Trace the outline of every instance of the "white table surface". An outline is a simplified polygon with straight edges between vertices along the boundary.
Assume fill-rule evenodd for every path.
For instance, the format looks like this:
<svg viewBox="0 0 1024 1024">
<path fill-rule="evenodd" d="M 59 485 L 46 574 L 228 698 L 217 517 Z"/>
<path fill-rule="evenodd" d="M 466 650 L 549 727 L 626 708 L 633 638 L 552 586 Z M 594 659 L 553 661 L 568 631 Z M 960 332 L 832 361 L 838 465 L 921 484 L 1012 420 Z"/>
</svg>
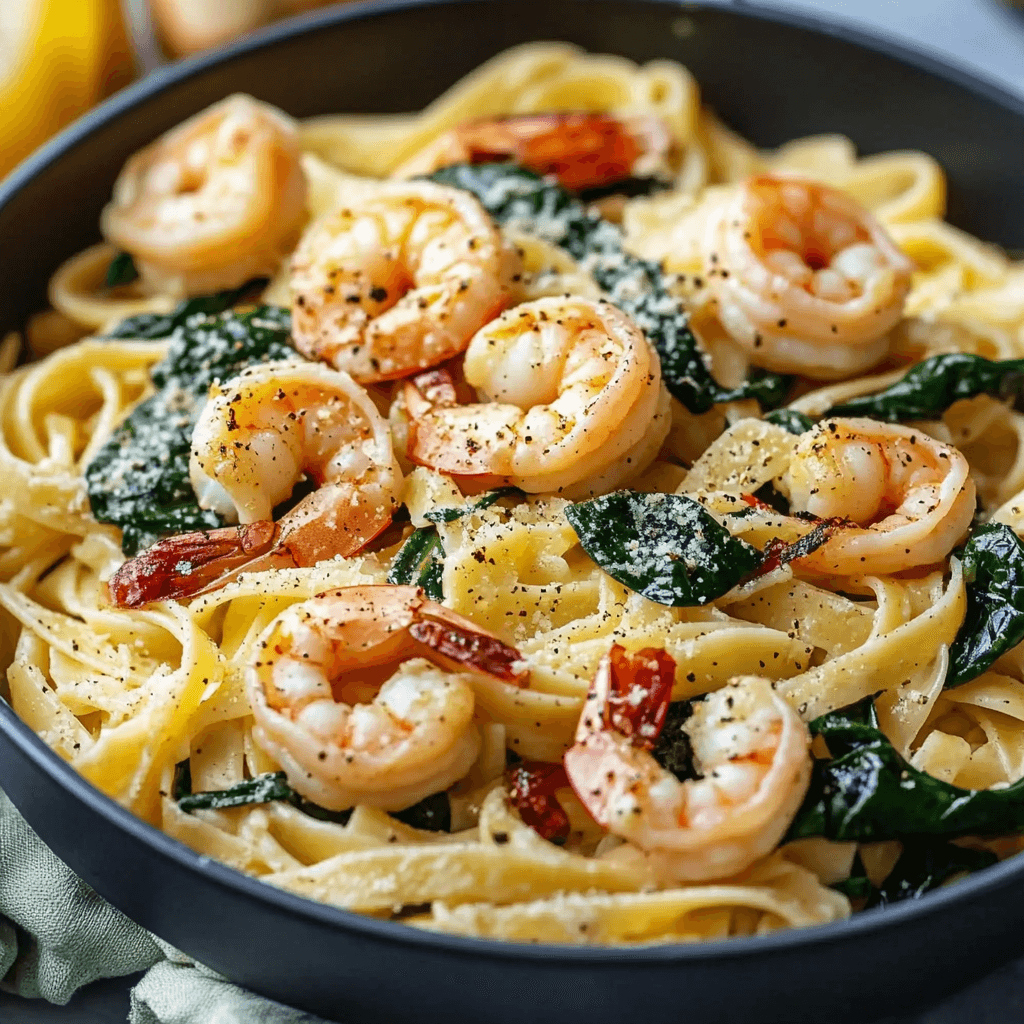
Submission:
<svg viewBox="0 0 1024 1024">
<path fill-rule="evenodd" d="M 879 29 L 909 45 L 953 62 L 1024 96 L 1024 14 L 1009 9 L 997 0 L 739 0 L 751 7 L 784 8 L 829 16 L 861 29 Z M 1008 965 L 944 1003 L 909 1018 L 892 1018 L 863 1024 L 1007 1024 L 1024 1021 L 1024 959 Z M 124 1024 L 127 1016 L 129 983 L 120 978 L 91 985 L 64 1008 L 0 994 L 0 1023 L 5 1024 Z"/>
</svg>

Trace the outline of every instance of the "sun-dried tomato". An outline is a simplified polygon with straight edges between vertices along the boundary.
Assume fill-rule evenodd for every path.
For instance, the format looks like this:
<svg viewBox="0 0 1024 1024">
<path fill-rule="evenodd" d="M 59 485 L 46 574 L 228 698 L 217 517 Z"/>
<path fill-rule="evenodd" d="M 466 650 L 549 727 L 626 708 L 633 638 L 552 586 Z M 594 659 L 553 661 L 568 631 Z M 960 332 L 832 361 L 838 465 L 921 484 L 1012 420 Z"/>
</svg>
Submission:
<svg viewBox="0 0 1024 1024">
<path fill-rule="evenodd" d="M 611 689 L 605 714 L 605 722 L 614 730 L 630 738 L 634 744 L 649 749 L 653 747 L 663 726 L 670 702 L 675 676 L 675 660 L 662 648 L 645 648 L 630 656 L 621 645 L 613 645 L 610 651 L 610 671 Z"/>
<path fill-rule="evenodd" d="M 555 797 L 556 791 L 561 788 L 568 788 L 570 784 L 562 764 L 537 761 L 524 761 L 508 769 L 506 774 L 511 799 L 523 821 L 545 839 L 555 842 L 563 841 L 568 837 L 570 830 L 569 819 Z"/>
</svg>

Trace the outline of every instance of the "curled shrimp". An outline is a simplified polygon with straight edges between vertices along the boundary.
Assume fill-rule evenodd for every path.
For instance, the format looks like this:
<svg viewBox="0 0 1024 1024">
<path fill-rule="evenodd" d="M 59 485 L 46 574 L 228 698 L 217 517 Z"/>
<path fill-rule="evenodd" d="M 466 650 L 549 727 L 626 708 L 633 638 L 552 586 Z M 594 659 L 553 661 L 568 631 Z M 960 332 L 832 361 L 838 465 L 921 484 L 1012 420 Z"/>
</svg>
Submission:
<svg viewBox="0 0 1024 1024">
<path fill-rule="evenodd" d="M 408 454 L 412 461 L 455 476 L 474 476 L 512 484 L 530 493 L 557 492 L 573 497 L 581 485 L 609 490 L 653 461 L 669 426 L 668 396 L 661 382 L 659 357 L 635 323 L 610 303 L 574 297 L 544 298 L 517 306 L 480 330 L 469 344 L 464 361 L 464 377 L 486 401 L 467 405 L 455 404 L 453 393 L 435 387 L 421 391 L 414 382 L 406 382 L 405 399 L 409 422 Z"/>
<path fill-rule="evenodd" d="M 154 290 L 198 294 L 235 287 L 255 277 L 271 275 L 294 244 L 305 214 L 306 185 L 295 124 L 282 111 L 243 95 L 233 95 L 184 122 L 129 159 L 115 183 L 112 199 L 101 215 L 101 231 L 108 241 L 131 255 L 144 283 Z"/>
<path fill-rule="evenodd" d="M 480 735 L 472 723 L 475 697 L 470 680 L 474 674 L 519 684 L 525 677 L 513 667 L 521 660 L 518 652 L 461 616 L 425 598 L 422 590 L 413 587 L 382 585 L 344 588 L 292 605 L 272 622 L 257 644 L 245 677 L 255 723 L 254 738 L 284 769 L 294 789 L 324 807 L 340 811 L 360 803 L 397 811 L 449 786 L 465 775 L 480 750 Z M 397 665 L 399 669 L 387 679 L 386 670 Z"/>
<path fill-rule="evenodd" d="M 347 375 L 318 364 L 284 360 L 251 367 L 223 385 L 215 384 L 193 431 L 189 475 L 200 505 L 242 525 L 167 538 L 123 565 L 109 583 L 110 595 L 117 605 L 135 607 L 153 600 L 186 596 L 228 581 L 240 572 L 313 565 L 324 559 L 354 554 L 387 527 L 397 504 L 402 475 L 394 457 L 389 429 L 366 392 Z M 272 520 L 274 507 L 289 498 L 296 483 L 308 477 L 318 486 L 275 524 Z"/>
<path fill-rule="evenodd" d="M 667 162 L 672 140 L 666 127 L 658 118 L 648 115 L 615 116 L 599 113 L 570 112 L 522 115 L 465 122 L 441 135 L 402 164 L 393 174 L 400 179 L 428 175 L 441 167 L 461 163 L 475 164 L 510 161 L 542 175 L 553 174 L 564 187 L 578 191 L 602 187 L 631 178 L 670 177 Z"/>
<path fill-rule="evenodd" d="M 294 346 L 306 357 L 327 362 L 363 383 L 394 379 L 434 365 L 462 352 L 475 332 L 512 302 L 521 271 L 519 255 L 504 239 L 480 203 L 467 192 L 427 182 L 383 183 L 359 204 L 338 210 L 313 224 L 304 235 L 293 258 L 291 277 Z"/>
<path fill-rule="evenodd" d="M 573 746 L 565 754 L 564 763 L 571 786 L 596 821 L 632 845 L 611 851 L 616 858 L 642 858 L 660 879 L 672 882 L 709 880 L 735 875 L 778 845 L 806 793 L 811 771 L 809 731 L 793 708 L 774 692 L 768 679 L 742 676 L 693 704 L 692 715 L 682 726 L 690 742 L 697 778 L 682 781 L 661 766 L 650 753 L 670 699 L 675 664 L 665 652 L 648 649 L 631 658 L 615 646 L 601 662 L 582 712 Z"/>
<path fill-rule="evenodd" d="M 823 519 L 839 517 L 850 522 L 833 531 L 823 546 L 792 563 L 795 567 L 814 572 L 842 575 L 893 573 L 943 560 L 969 529 L 976 509 L 976 491 L 966 458 L 953 446 L 939 442 L 915 428 L 860 418 L 827 418 L 800 438 L 780 483 L 788 489 L 792 506 Z"/>
<path fill-rule="evenodd" d="M 796 373 L 819 379 L 835 379 L 853 375 L 878 363 L 888 351 L 887 333 L 900 319 L 910 286 L 913 267 L 877 221 L 849 196 L 819 183 L 789 177 L 762 175 L 748 179 L 710 224 L 705 244 L 705 270 L 722 325 L 746 349 L 753 364 L 784 373 Z"/>
</svg>

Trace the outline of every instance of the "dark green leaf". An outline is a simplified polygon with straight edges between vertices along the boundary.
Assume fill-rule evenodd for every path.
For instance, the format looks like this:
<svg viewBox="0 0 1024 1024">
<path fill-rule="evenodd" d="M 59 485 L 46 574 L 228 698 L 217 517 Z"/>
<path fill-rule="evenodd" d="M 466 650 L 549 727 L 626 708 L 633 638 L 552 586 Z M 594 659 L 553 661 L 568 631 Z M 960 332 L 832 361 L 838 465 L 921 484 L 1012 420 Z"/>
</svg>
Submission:
<svg viewBox="0 0 1024 1024">
<path fill-rule="evenodd" d="M 289 801 L 296 795 L 288 783 L 284 772 L 264 774 L 238 783 L 224 790 L 193 793 L 182 797 L 179 802 L 180 809 L 188 813 L 201 809 L 221 810 L 240 806 L 267 803 L 275 801 Z"/>
<path fill-rule="evenodd" d="M 787 839 L 821 836 L 833 840 L 877 841 L 919 836 L 953 838 L 971 835 L 1002 835 L 1024 833 L 1024 780 L 998 790 L 968 790 L 955 787 L 914 768 L 894 749 L 879 728 L 872 697 L 846 708 L 828 713 L 810 723 L 811 732 L 824 738 L 832 757 L 815 762 L 809 791 L 791 826 Z"/>
<path fill-rule="evenodd" d="M 1003 654 L 1024 641 L 1024 545 L 1011 528 L 1002 524 L 990 523 L 975 527 L 961 552 L 966 584 L 967 607 L 965 618 L 949 651 L 949 663 L 945 688 L 956 687 L 982 674 Z"/>
<path fill-rule="evenodd" d="M 814 427 L 814 419 L 801 412 L 787 408 L 781 408 L 770 411 L 763 418 L 793 434 L 802 434 Z"/>
<path fill-rule="evenodd" d="M 345 824 L 351 816 L 351 810 L 337 811 L 328 810 L 300 796 L 288 783 L 284 772 L 264 774 L 238 783 L 224 790 L 199 792 L 182 797 L 179 801 L 180 808 L 188 814 L 200 809 L 219 810 L 242 806 L 263 804 L 273 802 L 286 802 L 310 816 L 319 820 Z"/>
<path fill-rule="evenodd" d="M 715 381 L 688 325 L 688 314 L 681 300 L 668 290 L 661 264 L 636 257 L 625 250 L 621 228 L 605 220 L 557 184 L 509 163 L 480 165 L 452 165 L 432 174 L 432 180 L 471 192 L 499 223 L 508 223 L 562 247 L 583 264 L 615 304 L 634 319 L 659 352 L 663 379 L 669 391 L 693 413 L 706 412 L 716 403 L 755 398 L 767 409 L 785 402 L 791 378 L 757 369 L 738 388 L 725 389 Z"/>
<path fill-rule="evenodd" d="M 428 599 L 440 603 L 444 600 L 443 583 L 443 560 L 439 557 L 435 557 L 426 566 L 417 580 L 417 585 L 422 588 Z"/>
<path fill-rule="evenodd" d="M 400 585 L 414 585 L 422 588 L 429 599 L 439 602 L 443 600 L 442 576 L 444 551 L 442 542 L 434 525 L 417 529 L 409 536 L 396 556 L 387 579 L 388 583 Z M 451 522 L 492 505 L 502 498 L 515 495 L 521 496 L 523 492 L 515 487 L 503 487 L 487 493 L 465 506 L 436 508 L 424 513 L 424 518 L 434 523 L 444 523 Z"/>
<path fill-rule="evenodd" d="M 700 504 L 684 496 L 621 491 L 566 507 L 565 513 L 587 554 L 612 578 L 657 603 L 676 607 L 704 605 L 725 593 L 758 566 L 761 556 L 756 549 L 729 534 Z"/>
<path fill-rule="evenodd" d="M 122 527 L 122 550 L 128 557 L 166 535 L 215 528 L 224 524 L 216 513 L 199 508 L 190 482 L 188 468 L 192 430 L 214 380 L 228 380 L 246 367 L 262 361 L 296 357 L 289 344 L 290 318 L 287 310 L 276 307 L 261 307 L 244 314 L 229 312 L 214 315 L 193 311 L 173 329 L 168 355 L 150 371 L 158 391 L 135 409 L 100 450 L 84 471 L 92 510 L 96 519 Z"/>
<path fill-rule="evenodd" d="M 409 536 L 396 556 L 387 578 L 388 583 L 396 585 L 411 585 L 423 588 L 429 599 L 440 602 L 443 598 L 442 579 L 444 550 L 435 526 L 418 528 Z"/>
<path fill-rule="evenodd" d="M 505 486 L 486 493 L 473 502 L 463 506 L 442 507 L 429 510 L 424 513 L 424 518 L 433 523 L 451 522 L 475 512 L 488 508 L 503 498 L 514 496 L 522 497 L 524 492 L 513 486 Z"/>
<path fill-rule="evenodd" d="M 829 415 L 862 416 L 890 422 L 937 418 L 956 401 L 984 394 L 1004 399 L 1019 400 L 1024 394 L 1024 360 L 992 361 L 976 355 L 957 352 L 930 357 L 912 367 L 903 378 L 881 392 L 852 399 L 829 410 Z"/>
<path fill-rule="evenodd" d="M 131 254 L 124 252 L 120 252 L 113 258 L 108 266 L 104 282 L 107 289 L 129 284 L 136 280 L 139 276 Z"/>
<path fill-rule="evenodd" d="M 428 796 L 408 808 L 390 813 L 392 817 L 411 827 L 421 830 L 446 833 L 451 831 L 451 808 L 447 793 L 443 791 Z"/>
<path fill-rule="evenodd" d="M 190 762 L 188 758 L 176 764 L 174 774 L 172 785 L 172 798 L 178 802 L 184 797 L 191 794 L 192 790 L 192 786 Z"/>
<path fill-rule="evenodd" d="M 958 876 L 985 868 L 997 862 L 997 856 L 989 851 L 964 848 L 949 843 L 915 839 L 906 842 L 899 858 L 880 888 L 870 891 L 866 907 L 874 907 L 917 898 Z"/>
<path fill-rule="evenodd" d="M 227 290 L 207 296 L 201 296 L 183 301 L 170 314 L 143 314 L 121 321 L 106 337 L 151 340 L 167 338 L 189 325 L 190 319 L 200 314 L 203 318 L 229 310 L 244 296 L 260 287 L 265 281 L 257 279 L 234 289 Z"/>
<path fill-rule="evenodd" d="M 833 884 L 829 886 L 845 895 L 852 901 L 869 899 L 875 890 L 864 871 L 859 855 L 855 857 L 854 869 L 848 878 Z"/>
<path fill-rule="evenodd" d="M 685 730 L 685 724 L 693 714 L 693 699 L 670 703 L 660 734 L 650 753 L 661 767 L 672 773 L 680 782 L 700 778 L 694 765 L 692 744 L 689 735 Z"/>
<path fill-rule="evenodd" d="M 179 807 L 188 814 L 200 809 L 219 810 L 242 806 L 263 804 L 273 802 L 286 802 L 310 816 L 320 820 L 346 824 L 351 816 L 351 810 L 335 811 L 324 808 L 302 797 L 290 785 L 284 772 L 264 774 L 238 783 L 226 790 L 209 791 L 182 796 L 179 800 Z M 450 831 L 450 803 L 446 792 L 439 792 L 428 796 L 406 809 L 391 813 L 392 817 L 416 828 L 433 831 Z"/>
</svg>

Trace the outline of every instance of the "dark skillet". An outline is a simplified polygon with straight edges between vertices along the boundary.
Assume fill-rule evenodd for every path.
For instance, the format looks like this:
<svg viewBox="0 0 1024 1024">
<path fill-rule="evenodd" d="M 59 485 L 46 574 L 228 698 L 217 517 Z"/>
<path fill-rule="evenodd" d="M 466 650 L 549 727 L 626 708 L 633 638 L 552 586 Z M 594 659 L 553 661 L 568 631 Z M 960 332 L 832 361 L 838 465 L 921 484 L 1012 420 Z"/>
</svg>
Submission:
<svg viewBox="0 0 1024 1024">
<path fill-rule="evenodd" d="M 0 783 L 46 842 L 108 900 L 164 938 L 245 987 L 332 1019 L 379 1024 L 474 1021 L 522 1023 L 637 1020 L 645 1024 L 692 1019 L 707 1024 L 811 1024 L 863 1020 L 935 1000 L 1020 952 L 1019 934 L 1024 920 L 1024 860 L 1010 860 L 933 895 L 832 926 L 712 945 L 614 949 L 514 945 L 444 937 L 345 913 L 271 888 L 203 858 L 136 819 L 99 793 L 64 764 L 0 702 Z M 390 2 L 353 5 L 287 24 L 211 56 L 170 68 L 127 90 L 62 134 L 0 185 L 0 331 L 18 326 L 45 302 L 45 282 L 60 260 L 97 239 L 97 218 L 125 158 L 162 131 L 231 91 L 247 91 L 300 117 L 335 111 L 385 112 L 417 109 L 498 50 L 532 39 L 561 39 L 640 60 L 665 57 L 683 61 L 700 81 L 706 100 L 734 127 L 763 146 L 814 132 L 846 132 L 864 152 L 913 147 L 934 154 L 950 176 L 950 220 L 971 232 L 1014 248 L 1024 247 L 1024 103 L 960 72 L 889 43 L 792 14 L 758 13 L 738 4 L 608 0 L 471 2 L 433 4 Z"/>
</svg>

